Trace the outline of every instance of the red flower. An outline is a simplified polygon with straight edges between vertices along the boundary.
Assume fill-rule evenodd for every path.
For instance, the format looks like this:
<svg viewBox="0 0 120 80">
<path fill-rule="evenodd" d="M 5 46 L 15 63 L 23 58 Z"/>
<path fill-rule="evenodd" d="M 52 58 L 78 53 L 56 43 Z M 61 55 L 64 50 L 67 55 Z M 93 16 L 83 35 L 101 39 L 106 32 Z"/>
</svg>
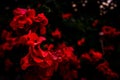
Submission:
<svg viewBox="0 0 120 80">
<path fill-rule="evenodd" d="M 46 50 L 52 50 L 54 48 L 54 44 L 45 44 L 44 47 L 48 49 Z"/>
<path fill-rule="evenodd" d="M 86 53 L 82 54 L 82 56 L 81 57 L 86 60 L 91 61 L 89 62 L 95 63 L 101 59 L 103 58 L 103 57 L 102 53 L 95 51 L 92 49 L 88 52 L 90 53 Z"/>
<path fill-rule="evenodd" d="M 21 66 L 26 68 L 30 66 L 31 64 L 35 63 L 33 64 L 37 64 L 42 68 L 46 68 L 50 66 L 52 66 L 53 62 L 53 58 L 51 54 L 49 53 L 51 52 L 45 51 L 44 51 L 41 49 L 39 44 L 43 42 L 42 41 L 46 40 L 45 39 L 44 37 L 38 37 L 36 33 L 32 33 L 31 31 L 26 35 L 24 36 L 27 41 L 28 42 L 26 42 L 28 46 L 29 44 L 29 50 L 28 55 L 25 55 L 27 56 L 23 58 L 24 60 L 24 58 L 28 60 L 26 60 L 28 62 L 24 62 L 24 65 L 21 65 Z M 33 63 L 31 63 L 28 59 L 31 58 L 33 61 Z"/>
<path fill-rule="evenodd" d="M 1 45 L 2 46 L 2 50 L 5 50 L 3 51 L 8 50 L 12 50 L 13 46 L 12 43 L 7 42 Z"/>
<path fill-rule="evenodd" d="M 62 13 L 62 18 L 64 19 L 68 19 L 73 15 L 70 13 L 64 13 L 63 15 Z"/>
<path fill-rule="evenodd" d="M 29 61 L 29 54 L 28 54 L 22 58 L 21 59 L 20 63 L 21 67 L 22 70 L 26 70 L 29 66 L 31 66 L 30 62 Z"/>
<path fill-rule="evenodd" d="M 55 45 L 51 44 L 48 46 L 48 50 L 50 50 L 54 48 L 54 46 Z"/>
<path fill-rule="evenodd" d="M 97 19 L 95 20 L 94 21 L 92 24 L 93 27 L 97 27 L 95 26 L 99 23 L 99 19 L 98 21 Z"/>
<path fill-rule="evenodd" d="M 25 27 L 25 25 L 31 25 L 32 24 L 32 20 L 31 19 L 26 17 L 23 15 L 21 16 L 15 16 L 11 22 L 10 23 L 11 28 L 14 30 L 20 29 L 24 29 Z"/>
<path fill-rule="evenodd" d="M 27 9 L 29 10 L 21 8 L 17 8 L 13 11 L 14 17 L 13 19 L 10 23 L 10 25 L 13 30 L 22 29 L 23 29 L 27 26 L 28 27 L 29 24 L 30 26 L 33 22 L 32 19 L 34 18 L 36 13 L 34 9 Z M 27 29 L 28 29 L 29 28 L 27 28 Z"/>
<path fill-rule="evenodd" d="M 81 58 L 89 61 L 92 62 L 92 60 L 89 54 L 87 53 L 85 53 L 81 55 Z"/>
<path fill-rule="evenodd" d="M 64 49 L 63 47 L 63 52 L 66 56 L 67 57 L 72 59 L 73 55 L 74 55 L 73 52 L 74 51 L 73 47 L 65 47 Z"/>
<path fill-rule="evenodd" d="M 67 46 L 65 42 L 61 42 L 63 43 L 59 43 L 57 48 L 62 49 L 66 47 Z"/>
<path fill-rule="evenodd" d="M 51 33 L 53 37 L 58 38 L 60 39 L 62 36 L 60 31 L 57 27 L 55 30 L 56 31 L 54 31 Z"/>
<path fill-rule="evenodd" d="M 25 40 L 26 38 L 27 43 L 25 44 L 32 46 L 34 46 L 40 44 L 44 41 L 46 40 L 46 38 L 41 36 L 40 38 L 36 33 L 29 31 L 30 32 L 26 35 L 24 35 Z"/>
<path fill-rule="evenodd" d="M 28 10 L 21 8 L 16 8 L 13 12 L 14 16 L 16 16 L 25 15 L 27 11 Z"/>
<path fill-rule="evenodd" d="M 21 59 L 21 68 L 24 70 L 30 66 L 37 65 L 41 68 L 44 68 L 42 69 L 46 68 L 50 68 L 50 67 L 54 65 L 52 64 L 56 64 L 55 63 L 54 59 L 51 53 L 47 51 L 43 51 L 40 47 L 39 45 L 35 45 L 37 46 L 29 47 L 29 51 L 27 55 Z"/>
<path fill-rule="evenodd" d="M 94 62 L 96 62 L 103 58 L 103 57 L 102 53 L 96 51 L 95 52 L 92 48 L 89 53 L 89 54 L 93 56 L 90 57 L 92 58 Z"/>
<path fill-rule="evenodd" d="M 83 38 L 77 41 L 78 46 L 84 45 L 82 44 L 85 42 L 85 38 Z"/>
<path fill-rule="evenodd" d="M 45 35 L 46 33 L 46 27 L 45 26 L 41 26 L 40 29 L 40 33 L 41 35 Z"/>
<path fill-rule="evenodd" d="M 31 57 L 35 63 L 39 63 L 43 62 L 43 59 L 42 58 L 47 56 L 47 52 L 46 52 L 41 49 L 39 44 L 40 44 L 45 40 L 47 39 L 43 37 L 37 37 L 39 36 L 35 33 L 32 33 L 30 30 L 29 33 L 23 37 L 26 39 L 26 44 L 29 45 L 29 50 L 28 54 L 31 54 L 27 57 L 31 56 Z"/>
<path fill-rule="evenodd" d="M 101 72 L 106 76 L 108 76 L 108 78 L 118 78 L 118 74 L 112 71 L 109 67 L 109 63 L 106 61 L 100 64 L 95 68 L 99 69 L 97 70 Z"/>
<path fill-rule="evenodd" d="M 102 63 L 97 66 L 97 68 L 100 72 L 101 71 L 105 73 L 106 71 L 109 67 L 108 68 L 109 63 L 106 61 Z"/>
<path fill-rule="evenodd" d="M 120 31 L 116 31 L 115 33 L 114 31 L 114 36 L 119 36 L 120 35 Z"/>
<path fill-rule="evenodd" d="M 1 35 L 1 39 L 3 39 L 8 40 L 11 36 L 12 32 L 8 32 L 7 30 L 3 30 Z"/>
<path fill-rule="evenodd" d="M 23 15 L 32 19 L 35 17 L 36 13 L 34 9 L 27 9 L 29 10 L 21 8 L 16 8 L 13 12 L 14 16 L 19 16 Z"/>
<path fill-rule="evenodd" d="M 33 9 L 28 9 L 26 13 L 26 16 L 32 19 L 34 19 L 35 15 L 36 15 L 36 11 Z"/>
<path fill-rule="evenodd" d="M 45 13 L 41 13 L 37 15 L 34 19 L 35 22 L 39 23 L 44 26 L 46 26 L 48 24 L 48 20 L 44 14 Z"/>
<path fill-rule="evenodd" d="M 102 33 L 103 31 L 104 35 L 109 35 L 113 34 L 116 30 L 117 29 L 110 27 L 112 26 L 103 26 L 102 29 Z"/>
</svg>

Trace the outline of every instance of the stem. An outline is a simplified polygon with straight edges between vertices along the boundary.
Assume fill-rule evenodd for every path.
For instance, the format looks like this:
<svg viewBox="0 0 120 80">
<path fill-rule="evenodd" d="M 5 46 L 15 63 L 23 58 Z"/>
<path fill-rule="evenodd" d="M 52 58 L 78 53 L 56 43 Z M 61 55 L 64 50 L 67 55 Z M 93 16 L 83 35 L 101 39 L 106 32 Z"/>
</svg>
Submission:
<svg viewBox="0 0 120 80">
<path fill-rule="evenodd" d="M 104 55 L 105 54 L 104 49 L 104 44 L 102 39 L 100 39 L 101 46 L 103 54 Z"/>
</svg>

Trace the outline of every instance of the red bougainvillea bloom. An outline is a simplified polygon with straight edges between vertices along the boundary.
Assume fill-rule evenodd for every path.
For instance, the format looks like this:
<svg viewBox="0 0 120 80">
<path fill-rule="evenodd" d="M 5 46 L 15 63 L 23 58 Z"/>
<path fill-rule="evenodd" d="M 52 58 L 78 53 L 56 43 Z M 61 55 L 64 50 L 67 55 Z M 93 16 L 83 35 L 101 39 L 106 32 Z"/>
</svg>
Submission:
<svg viewBox="0 0 120 80">
<path fill-rule="evenodd" d="M 67 46 L 63 48 L 62 51 L 63 54 L 61 56 L 62 60 L 59 65 L 60 69 L 60 73 L 59 71 L 60 74 L 63 78 L 63 80 L 72 80 L 78 78 L 78 74 L 77 69 L 80 68 L 80 62 L 79 64 L 80 60 L 79 62 L 76 56 L 75 56 L 73 52 L 75 50 L 71 47 L 69 47 Z M 70 64 L 74 65 L 75 66 L 77 67 L 74 69 L 69 68 L 72 66 Z"/>
<path fill-rule="evenodd" d="M 21 8 L 16 8 L 13 12 L 14 16 L 16 16 L 25 15 L 27 11 L 28 10 Z"/>
<path fill-rule="evenodd" d="M 103 31 L 104 35 L 109 35 L 113 34 L 116 30 L 117 29 L 110 27 L 112 26 L 103 26 L 102 29 L 102 33 Z"/>
<path fill-rule="evenodd" d="M 37 46 L 33 47 L 32 47 L 30 51 L 31 52 L 31 56 L 36 63 L 40 63 L 44 61 L 43 60 L 42 58 L 46 58 L 44 57 L 48 56 L 48 52 L 44 51 L 40 48 L 40 46 L 35 47 Z M 43 63 L 44 66 L 40 65 L 43 67 L 45 67 L 45 63 L 44 65 Z M 51 64 L 51 62 L 47 62 L 50 64 Z"/>
<path fill-rule="evenodd" d="M 68 19 L 73 15 L 70 13 L 64 13 L 63 15 L 62 13 L 62 18 L 64 19 Z"/>
<path fill-rule="evenodd" d="M 67 46 L 63 41 L 63 43 L 58 45 L 59 50 L 58 48 L 57 53 L 57 54 L 61 54 L 61 57 L 64 59 L 66 59 L 74 61 L 78 61 L 79 62 L 77 59 L 77 58 L 74 54 L 74 48 L 71 46 Z"/>
<path fill-rule="evenodd" d="M 29 51 L 27 55 L 21 59 L 21 62 L 24 64 L 21 65 L 23 69 L 25 69 L 30 66 L 34 64 L 36 64 L 40 66 L 41 68 L 45 68 L 49 67 L 53 65 L 53 60 L 56 59 L 55 56 L 53 56 L 50 52 L 46 51 L 45 51 L 41 49 L 39 44 L 43 42 L 42 41 L 46 40 L 44 39 L 46 38 L 42 37 L 39 38 L 36 33 L 32 33 L 31 30 L 27 35 L 23 36 L 26 38 L 27 42 L 26 42 L 28 46 L 29 44 Z M 24 61 L 26 58 L 27 60 L 24 62 Z M 31 57 L 32 63 L 30 60 Z"/>
<path fill-rule="evenodd" d="M 49 44 L 48 49 L 48 50 L 52 50 L 54 47 L 54 45 L 53 44 Z"/>
<path fill-rule="evenodd" d="M 68 46 L 66 44 L 65 42 L 61 42 L 63 43 L 59 43 L 57 48 L 62 49 Z"/>
<path fill-rule="evenodd" d="M 81 58 L 89 61 L 92 62 L 92 60 L 89 54 L 87 53 L 85 53 L 81 55 Z"/>
<path fill-rule="evenodd" d="M 78 46 L 80 46 L 84 44 L 85 40 L 85 38 L 83 38 L 77 41 Z"/>
<path fill-rule="evenodd" d="M 72 58 L 74 54 L 73 53 L 74 50 L 73 47 L 65 47 L 64 49 L 63 47 L 63 52 L 66 56 L 68 58 Z"/>
<path fill-rule="evenodd" d="M 54 44 L 45 44 L 44 47 L 45 48 L 48 50 L 52 50 L 54 48 Z"/>
<path fill-rule="evenodd" d="M 98 21 L 97 19 L 95 20 L 94 21 L 92 24 L 93 27 L 97 27 L 95 26 L 99 23 L 99 19 Z"/>
<path fill-rule="evenodd" d="M 63 43 L 59 44 L 56 51 L 55 55 L 58 57 L 58 61 L 61 62 L 65 60 L 67 61 L 71 61 L 75 64 L 73 65 L 76 65 L 76 67 L 80 68 L 79 63 L 81 62 L 76 58 L 78 57 L 74 55 L 74 48 L 71 46 L 67 46 L 64 41 Z"/>
<path fill-rule="evenodd" d="M 21 8 L 17 8 L 13 11 L 14 17 L 13 19 L 10 23 L 10 25 L 13 30 L 22 29 L 29 26 L 26 25 L 30 25 L 34 22 L 32 21 L 36 14 L 35 10 L 33 9 L 27 9 L 29 10 Z"/>
<path fill-rule="evenodd" d="M 32 19 L 34 19 L 34 18 L 36 15 L 36 11 L 33 9 L 28 9 L 26 13 L 26 16 Z"/>
<path fill-rule="evenodd" d="M 21 67 L 22 70 L 26 70 L 28 67 L 32 65 L 31 63 L 30 65 L 29 59 L 30 61 L 29 57 L 29 54 L 28 54 L 22 58 L 21 59 L 20 63 Z"/>
<path fill-rule="evenodd" d="M 60 39 L 62 36 L 60 31 L 57 27 L 55 30 L 56 31 L 54 31 L 51 33 L 53 37 Z"/>
<path fill-rule="evenodd" d="M 7 42 L 1 45 L 3 51 L 10 50 L 12 50 L 13 46 L 12 43 Z"/>
<path fill-rule="evenodd" d="M 46 38 L 41 36 L 40 37 L 35 33 L 30 30 L 28 34 L 24 35 L 24 37 L 26 40 L 27 41 L 26 44 L 32 46 L 37 45 L 41 43 L 46 40 Z"/>
<path fill-rule="evenodd" d="M 42 26 L 40 28 L 40 33 L 41 35 L 45 35 L 46 33 L 46 27 Z"/>
<path fill-rule="evenodd" d="M 94 51 L 92 48 L 89 53 L 91 56 L 92 59 L 94 59 L 92 60 L 96 62 L 103 58 L 103 57 L 102 53 L 98 52 L 99 51 Z"/>
<path fill-rule="evenodd" d="M 34 19 L 35 22 L 39 23 L 43 26 L 46 26 L 48 24 L 48 20 L 44 14 L 45 13 L 41 13 L 37 15 Z"/>
<path fill-rule="evenodd" d="M 14 30 L 20 29 L 24 29 L 25 27 L 25 25 L 31 25 L 32 24 L 32 20 L 31 19 L 26 17 L 23 15 L 22 16 L 18 16 L 14 17 L 12 21 L 10 23 L 11 28 Z"/>
<path fill-rule="evenodd" d="M 8 40 L 11 36 L 12 32 L 8 32 L 7 30 L 3 30 L 1 35 L 1 39 Z"/>
<path fill-rule="evenodd" d="M 33 23 L 34 22 L 36 22 L 40 24 L 38 26 L 42 27 L 40 30 L 42 30 L 40 32 L 42 33 L 40 34 L 45 34 L 46 32 L 46 28 L 45 27 L 48 23 L 48 20 L 44 14 L 45 13 L 41 13 L 36 16 L 36 11 L 34 9 L 30 9 L 29 7 L 29 9 L 17 8 L 12 12 L 14 13 L 14 17 L 12 21 L 10 22 L 10 26 L 13 30 L 17 31 L 15 30 L 23 30 L 28 31 Z M 35 30 L 39 28 L 34 27 L 37 28 Z M 45 26 L 43 27 L 41 26 Z M 33 29 L 34 31 L 34 28 Z"/>
<path fill-rule="evenodd" d="M 120 31 L 116 31 L 115 33 L 114 31 L 114 36 L 119 36 L 120 35 Z"/>
<path fill-rule="evenodd" d="M 103 73 L 103 75 L 107 76 L 111 78 L 118 78 L 118 74 L 112 71 L 109 67 L 109 63 L 106 61 L 100 64 L 95 68 L 99 69 L 97 70 Z"/>
<path fill-rule="evenodd" d="M 20 8 L 16 8 L 13 12 L 14 16 L 19 16 L 23 15 L 32 19 L 35 17 L 36 13 L 37 12 L 33 9 L 26 9 Z"/>
<path fill-rule="evenodd" d="M 30 66 L 34 65 L 37 64 L 35 65 L 39 64 L 40 67 L 44 68 L 48 67 L 48 64 L 44 63 L 44 59 L 42 59 L 48 55 L 48 53 L 46 53 L 40 49 L 38 45 L 37 48 L 34 46 L 33 47 L 29 47 L 29 51 L 27 55 L 25 57 L 21 58 L 21 68 L 24 70 Z M 38 47 L 39 49 L 37 49 Z"/>
<path fill-rule="evenodd" d="M 58 63 L 62 62 L 58 60 L 61 60 L 59 59 L 60 57 L 61 56 L 61 59 L 62 61 L 67 60 L 68 62 L 71 61 L 76 65 L 76 63 L 79 64 L 79 61 L 78 61 L 76 56 L 73 53 L 74 50 L 73 47 L 67 47 L 65 43 L 61 44 L 61 46 L 59 46 L 61 52 L 58 51 L 58 49 L 56 54 L 58 55 L 59 53 L 63 55 L 61 55 L 59 57 L 55 55 L 51 52 L 49 51 L 45 51 L 41 49 L 39 44 L 46 39 L 43 37 L 42 37 L 39 39 L 38 35 L 36 33 L 29 31 L 30 32 L 26 35 L 24 35 L 24 37 L 26 40 L 26 44 L 29 45 L 29 51 L 27 55 L 21 59 L 21 68 L 24 70 L 28 68 L 29 66 L 33 66 L 36 65 L 40 67 L 44 73 L 43 72 L 40 76 L 40 80 L 41 79 L 43 80 L 47 78 L 48 79 L 49 78 L 53 75 L 53 73 L 58 67 Z M 77 75 L 76 73 L 78 72 L 75 71 L 71 72 L 71 70 L 67 72 L 69 74 L 66 74 L 66 75 L 70 74 L 68 75 L 72 75 L 71 79 L 72 78 L 76 78 L 77 76 L 74 75 L 74 77 L 73 74 L 73 73 Z M 51 49 L 51 45 L 50 47 L 49 45 L 48 50 Z M 64 74 L 63 76 L 65 76 Z M 44 78 L 45 76 L 46 78 Z"/>
<path fill-rule="evenodd" d="M 92 50 L 94 49 L 90 49 L 89 53 L 85 53 L 81 55 L 81 58 L 85 59 L 93 63 L 95 63 L 101 59 L 103 58 L 103 57 L 102 53 L 101 53 L 97 51 Z"/>
<path fill-rule="evenodd" d="M 27 55 L 21 59 L 21 68 L 24 70 L 28 68 L 30 66 L 39 66 L 39 71 L 40 71 L 38 75 L 39 75 L 40 80 L 47 80 L 45 79 L 49 80 L 50 78 L 53 74 L 53 73 L 56 69 L 58 65 L 56 64 L 57 62 L 56 61 L 57 57 L 56 59 L 55 56 L 53 56 L 51 52 L 47 51 L 43 51 L 40 47 L 39 45 L 35 45 L 37 46 L 33 46 L 29 47 L 29 51 Z"/>
</svg>

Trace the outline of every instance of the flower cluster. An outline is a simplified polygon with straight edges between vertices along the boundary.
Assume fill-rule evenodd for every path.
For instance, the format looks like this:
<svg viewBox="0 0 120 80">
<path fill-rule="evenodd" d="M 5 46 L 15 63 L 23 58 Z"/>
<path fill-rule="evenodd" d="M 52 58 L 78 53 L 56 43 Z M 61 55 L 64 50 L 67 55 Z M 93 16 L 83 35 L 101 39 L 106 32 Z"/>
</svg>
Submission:
<svg viewBox="0 0 120 80">
<path fill-rule="evenodd" d="M 89 49 L 91 50 L 87 53 L 82 54 L 81 57 L 83 59 L 90 61 L 91 63 L 95 63 L 102 59 L 103 57 L 102 53 L 99 52 L 92 49 Z"/>
<path fill-rule="evenodd" d="M 22 56 L 20 60 L 20 64 L 21 70 L 23 70 L 25 71 L 31 67 L 37 67 L 35 68 L 39 71 L 37 72 L 36 72 L 38 76 L 37 77 L 41 80 L 49 80 L 53 76 L 54 72 L 59 71 L 58 75 L 62 76 L 62 79 L 65 80 L 69 80 L 79 78 L 77 77 L 78 73 L 77 69 L 81 68 L 80 67 L 80 61 L 74 53 L 74 48 L 71 46 L 67 46 L 64 41 L 62 44 L 57 45 L 57 47 L 55 47 L 55 45 L 51 43 L 52 44 L 44 44 L 45 51 L 41 46 L 43 45 L 42 43 L 46 41 L 48 39 L 43 35 L 46 35 L 46 27 L 48 23 L 48 20 L 44 13 L 40 13 L 36 15 L 36 11 L 34 9 L 30 9 L 16 8 L 13 12 L 14 16 L 11 22 L 10 21 L 10 26 L 12 30 L 12 31 L 3 30 L 1 37 L 5 42 L 2 42 L 4 43 L 0 45 L 1 48 L 0 53 L 4 54 L 5 51 L 12 51 L 14 47 L 15 47 L 19 48 L 18 45 L 26 46 L 28 47 L 28 51 L 26 55 Z M 53 39 L 61 39 L 62 35 L 60 29 L 58 28 L 56 28 L 54 32 L 53 30 L 51 33 L 52 38 L 53 36 Z M 5 63 L 6 65 L 5 69 L 9 71 L 10 68 L 13 64 L 10 59 L 6 59 Z M 26 77 L 28 73 L 26 73 L 24 78 L 27 80 L 29 78 L 27 77 Z M 72 68 L 71 69 L 71 65 L 73 65 L 76 67 Z M 64 70 L 64 74 L 63 72 Z"/>
<path fill-rule="evenodd" d="M 40 13 L 36 15 L 36 11 L 33 9 L 26 9 L 18 8 L 13 11 L 14 16 L 11 22 L 10 21 L 10 26 L 13 30 L 17 32 L 20 31 L 22 31 L 20 33 L 23 31 L 30 31 L 28 30 L 32 29 L 32 31 L 36 31 L 38 29 L 42 28 L 41 34 L 45 34 L 45 32 L 42 32 L 46 30 L 42 30 L 45 29 L 45 27 L 48 23 L 48 20 L 44 14 L 45 13 Z"/>
<path fill-rule="evenodd" d="M 116 30 L 117 29 L 110 26 L 103 26 L 102 29 L 103 34 L 105 35 L 116 36 L 120 35 L 120 32 Z"/>
<path fill-rule="evenodd" d="M 103 73 L 103 75 L 107 76 L 108 80 L 114 78 L 118 78 L 118 74 L 117 74 L 110 69 L 109 67 L 109 63 L 106 61 L 100 64 L 95 68 L 99 69 L 97 70 Z"/>
<path fill-rule="evenodd" d="M 86 61 L 92 65 L 94 65 L 98 72 L 102 72 L 104 76 L 107 76 L 107 78 L 118 78 L 118 74 L 112 71 L 113 70 L 109 68 L 109 65 L 107 61 L 101 62 L 101 60 L 104 60 L 104 56 L 103 53 L 94 49 L 90 49 L 89 51 L 85 53 L 85 52 L 78 56 L 75 54 L 76 46 L 70 45 L 68 45 L 66 41 L 59 42 L 63 36 L 61 31 L 60 28 L 56 27 L 55 30 L 52 30 L 49 37 L 51 37 L 52 41 L 56 41 L 54 44 L 54 42 L 52 43 L 46 41 L 50 41 L 46 35 L 47 32 L 48 18 L 46 17 L 44 13 L 39 13 L 38 15 L 34 9 L 30 9 L 16 8 L 13 12 L 14 16 L 10 23 L 10 27 L 11 31 L 7 31 L 5 28 L 2 32 L 1 37 L 2 44 L 0 44 L 0 58 L 3 58 L 6 54 L 7 52 L 14 53 L 14 48 L 17 48 L 18 50 L 21 45 L 26 48 L 26 53 L 24 50 L 19 53 L 22 54 L 23 54 L 18 61 L 20 65 L 19 66 L 21 71 L 25 71 L 23 78 L 23 79 L 28 80 L 51 80 L 55 73 L 57 73 L 61 79 L 62 80 L 79 80 L 77 79 L 83 80 L 87 80 L 87 78 L 83 76 L 80 78 L 79 76 L 79 71 L 83 69 L 82 66 L 82 61 Z M 106 35 L 118 35 L 120 34 L 116 29 L 109 26 L 105 26 L 101 29 L 105 36 Z M 4 64 L 6 73 L 8 71 L 9 71 L 14 64 L 14 60 L 13 62 L 9 57 L 4 61 L 5 65 Z M 81 48 L 87 40 L 83 36 L 83 38 L 77 40 L 76 45 Z M 68 13 L 64 14 L 62 14 L 62 18 L 64 19 L 68 19 L 71 18 L 72 14 Z M 114 50 L 114 46 L 110 46 L 103 49 L 106 50 L 110 49 Z M 99 22 L 97 19 L 92 25 L 95 27 Z M 20 69 L 16 68 L 17 71 L 20 71 L 18 70 Z M 31 75 L 34 74 L 36 75 Z"/>
<path fill-rule="evenodd" d="M 86 61 L 95 66 L 97 64 L 96 68 L 98 72 L 102 73 L 102 75 L 106 76 L 107 80 L 116 79 L 118 79 L 119 75 L 118 77 L 118 74 L 113 71 L 112 70 L 109 66 L 109 65 L 108 61 L 104 60 L 103 55 L 103 54 L 99 52 L 92 49 L 89 49 L 91 50 L 87 53 L 85 53 L 81 55 L 81 59 L 86 60 L 88 60 Z M 99 63 L 99 64 L 98 65 L 98 63 Z"/>
<path fill-rule="evenodd" d="M 39 66 L 40 70 L 44 70 L 44 74 L 41 72 L 40 74 L 42 75 L 39 75 L 41 80 L 45 80 L 47 78 L 49 79 L 53 74 L 54 71 L 58 70 L 58 66 L 59 64 L 59 68 L 61 72 L 60 71 L 60 76 L 61 75 L 63 76 L 63 80 L 65 80 L 69 78 L 71 79 L 72 78 L 76 78 L 77 74 L 77 70 L 75 70 L 80 68 L 80 61 L 76 58 L 78 57 L 74 55 L 73 51 L 74 51 L 73 47 L 70 47 L 68 46 L 64 43 L 59 45 L 57 49 L 56 50 L 52 50 L 52 48 L 48 47 L 48 50 L 43 50 L 40 46 L 42 42 L 46 40 L 46 38 L 44 37 L 38 37 L 38 35 L 30 31 L 28 34 L 23 36 L 24 37 L 26 41 L 26 46 L 27 44 L 29 46 L 29 50 L 26 56 L 24 56 L 21 60 L 21 68 L 24 70 L 31 66 Z M 69 67 L 71 66 L 69 65 L 72 64 L 76 66 L 76 68 L 71 71 Z M 70 64 L 64 65 L 62 65 L 66 63 L 70 63 Z M 74 74 L 75 76 L 70 77 L 68 76 L 73 75 Z M 63 72 L 64 71 L 65 71 L 64 75 Z M 76 75 L 75 74 L 73 73 L 76 73 Z"/>
</svg>

